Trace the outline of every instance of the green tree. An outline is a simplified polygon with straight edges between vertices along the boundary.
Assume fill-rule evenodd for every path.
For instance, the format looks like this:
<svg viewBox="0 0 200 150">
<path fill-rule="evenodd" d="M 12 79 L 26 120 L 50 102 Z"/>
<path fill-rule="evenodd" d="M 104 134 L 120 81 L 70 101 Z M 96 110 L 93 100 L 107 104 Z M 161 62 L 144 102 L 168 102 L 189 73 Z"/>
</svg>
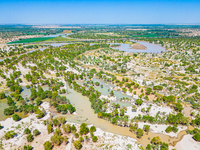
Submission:
<svg viewBox="0 0 200 150">
<path fill-rule="evenodd" d="M 63 127 L 62 125 L 64 131 L 67 133 L 71 133 L 71 125 L 70 124 L 64 125 L 63 123 Z"/>
<path fill-rule="evenodd" d="M 13 103 L 14 105 L 14 102 L 10 96 L 7 96 L 7 103 L 10 107 Z"/>
<path fill-rule="evenodd" d="M 144 133 L 142 129 L 140 128 L 139 128 L 136 133 L 138 138 L 141 138 L 142 137 Z"/>
<path fill-rule="evenodd" d="M 141 99 L 136 99 L 135 102 L 135 104 L 141 106 L 143 102 L 143 100 Z"/>
<path fill-rule="evenodd" d="M 110 96 L 114 96 L 114 94 L 113 90 L 111 90 L 110 95 Z"/>
<path fill-rule="evenodd" d="M 194 140 L 200 142 L 200 133 L 196 133 L 193 137 Z"/>
<path fill-rule="evenodd" d="M 1 92 L 0 95 L 0 99 L 2 99 L 6 98 L 6 96 L 4 92 Z"/>
<path fill-rule="evenodd" d="M 7 132 L 6 132 L 4 136 L 6 140 L 7 140 L 14 137 L 16 133 L 12 130 Z"/>
<path fill-rule="evenodd" d="M 59 126 L 60 124 L 60 123 L 57 119 L 53 119 L 53 125 L 55 126 Z"/>
<path fill-rule="evenodd" d="M 133 126 L 131 123 L 129 130 L 132 132 L 136 132 L 136 131 L 138 128 L 138 124 L 136 122 Z"/>
<path fill-rule="evenodd" d="M 30 134 L 31 132 L 31 130 L 27 128 L 24 130 L 24 134 Z"/>
<path fill-rule="evenodd" d="M 97 136 L 92 136 L 92 140 L 93 142 L 97 142 L 98 139 Z"/>
<path fill-rule="evenodd" d="M 32 150 L 34 148 L 32 146 L 28 145 L 24 145 L 23 150 Z"/>
<path fill-rule="evenodd" d="M 181 103 L 176 103 L 174 108 L 175 110 L 176 111 L 181 112 L 183 109 L 183 107 Z"/>
<path fill-rule="evenodd" d="M 27 135 L 27 140 L 28 142 L 32 142 L 34 139 L 32 134 L 31 133 Z"/>
<path fill-rule="evenodd" d="M 120 109 L 120 116 L 124 116 L 124 109 Z"/>
<path fill-rule="evenodd" d="M 47 150 L 51 150 L 53 145 L 52 144 L 50 141 L 46 141 L 43 145 L 44 145 L 44 149 Z"/>
<path fill-rule="evenodd" d="M 170 133 L 172 131 L 172 127 L 170 126 L 168 126 L 165 131 L 168 133 Z"/>
<path fill-rule="evenodd" d="M 169 148 L 168 144 L 164 142 L 161 144 L 160 150 L 168 150 Z"/>
<path fill-rule="evenodd" d="M 48 124 L 47 127 L 48 134 L 52 133 L 53 131 L 53 129 L 52 124 Z"/>
<path fill-rule="evenodd" d="M 150 130 L 150 125 L 144 125 L 143 128 L 144 131 L 147 132 L 147 135 Z"/>
<path fill-rule="evenodd" d="M 91 126 L 90 129 L 91 134 L 92 133 L 96 131 L 96 127 L 95 126 Z"/>
<path fill-rule="evenodd" d="M 80 141 L 78 140 L 77 140 L 73 142 L 74 147 L 79 150 L 80 149 L 82 148 L 82 145 Z"/>
<path fill-rule="evenodd" d="M 80 142 L 83 142 L 84 140 L 85 139 L 81 136 L 79 139 Z"/>
<path fill-rule="evenodd" d="M 54 134 L 56 135 L 51 136 L 51 140 L 53 144 L 59 145 L 64 141 L 64 137 L 60 136 L 62 135 L 58 135 Z"/>
<path fill-rule="evenodd" d="M 89 134 L 89 128 L 88 128 L 86 123 L 82 123 L 80 127 L 80 132 L 79 130 L 81 136 L 82 135 L 84 134 L 85 136 L 88 132 Z"/>
<path fill-rule="evenodd" d="M 21 117 L 18 116 L 20 115 L 14 114 L 12 118 L 13 118 L 13 120 L 17 121 L 21 120 Z"/>
<path fill-rule="evenodd" d="M 39 130 L 37 129 L 36 129 L 33 131 L 33 135 L 36 136 L 40 134 Z"/>
<path fill-rule="evenodd" d="M 74 133 L 75 137 L 75 138 L 79 138 L 79 134 L 78 133 Z"/>
<path fill-rule="evenodd" d="M 75 126 L 73 125 L 72 124 L 71 131 L 76 132 L 77 130 Z"/>
<path fill-rule="evenodd" d="M 155 137 L 151 140 L 151 142 L 153 145 L 157 145 L 161 143 L 161 140 L 159 136 Z"/>
<path fill-rule="evenodd" d="M 150 144 L 148 144 L 146 148 L 146 150 L 151 150 L 152 149 Z"/>
</svg>

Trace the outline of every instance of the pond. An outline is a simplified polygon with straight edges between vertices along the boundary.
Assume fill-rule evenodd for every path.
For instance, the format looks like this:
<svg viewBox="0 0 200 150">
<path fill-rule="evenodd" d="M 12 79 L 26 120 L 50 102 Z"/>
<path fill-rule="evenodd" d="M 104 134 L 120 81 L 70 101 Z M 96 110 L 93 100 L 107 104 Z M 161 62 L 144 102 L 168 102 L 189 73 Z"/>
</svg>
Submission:
<svg viewBox="0 0 200 150">
<path fill-rule="evenodd" d="M 94 84 L 95 82 L 99 82 L 101 84 L 99 85 L 103 85 L 103 88 L 101 88 L 101 86 L 94 86 L 95 90 L 99 90 L 97 91 L 101 92 L 102 95 L 109 95 L 112 89 L 113 85 L 109 84 L 106 84 L 104 81 L 94 78 L 93 79 Z M 132 96 L 128 96 L 128 95 L 123 93 L 120 91 L 113 90 L 114 95 L 117 97 L 117 101 L 116 101 L 113 103 L 120 104 L 120 106 L 129 107 L 127 106 L 132 106 L 131 103 L 127 102 L 122 102 L 120 101 L 122 97 L 123 98 L 128 98 L 133 99 L 133 98 Z"/>
<path fill-rule="evenodd" d="M 4 99 L 0 101 L 0 121 L 5 119 L 4 110 L 4 109 L 9 107 L 7 104 L 7 99 Z M 27 89 L 24 85 L 22 88 L 21 96 L 25 99 L 27 97 L 28 99 L 31 95 L 31 93 L 30 89 Z M 40 86 L 42 87 L 44 91 L 49 90 L 49 89 L 48 85 L 43 85 L 45 86 Z M 9 91 L 7 91 L 5 92 L 6 96 L 10 95 L 12 93 Z M 18 105 L 21 103 L 17 102 L 16 105 Z"/>
<path fill-rule="evenodd" d="M 163 47 L 162 46 L 151 43 L 145 42 L 136 42 L 138 43 L 145 46 L 146 47 L 148 48 L 146 49 L 135 49 L 131 48 L 130 44 L 118 43 L 108 43 L 111 44 L 119 44 L 121 45 L 117 47 L 113 47 L 113 49 L 116 49 L 120 51 L 123 51 L 131 53 L 136 53 L 140 52 L 145 53 L 157 53 L 166 52 L 167 50 Z"/>
</svg>

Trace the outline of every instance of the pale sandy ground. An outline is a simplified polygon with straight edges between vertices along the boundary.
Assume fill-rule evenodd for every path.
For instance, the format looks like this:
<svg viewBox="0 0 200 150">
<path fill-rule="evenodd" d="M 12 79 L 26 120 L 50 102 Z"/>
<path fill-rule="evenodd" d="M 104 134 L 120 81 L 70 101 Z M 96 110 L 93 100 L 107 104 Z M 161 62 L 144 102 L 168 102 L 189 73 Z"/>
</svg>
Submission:
<svg viewBox="0 0 200 150">
<path fill-rule="evenodd" d="M 187 129 L 187 126 L 178 126 L 178 131 L 176 133 L 172 132 L 169 133 L 165 132 L 165 129 L 170 125 L 160 124 L 154 124 L 139 122 L 138 125 L 139 128 L 143 129 L 143 126 L 146 125 L 150 125 L 150 131 L 154 133 L 160 133 L 173 137 L 177 137 L 180 132 Z"/>
<path fill-rule="evenodd" d="M 137 43 L 133 45 L 131 45 L 131 49 L 140 49 L 138 50 L 142 49 L 141 50 L 147 49 L 147 47 L 141 44 Z"/>
<path fill-rule="evenodd" d="M 141 106 L 137 107 L 137 111 L 136 112 L 132 112 L 132 108 L 131 106 L 127 107 L 127 112 L 126 110 L 125 115 L 128 115 L 130 118 L 131 119 L 135 117 L 136 116 L 141 115 L 141 116 L 149 114 L 151 116 L 155 117 L 158 112 L 160 112 L 160 114 L 159 116 L 163 117 L 163 113 L 165 113 L 165 115 L 168 115 L 170 113 L 175 113 L 174 110 L 169 107 L 158 106 L 154 104 L 152 104 L 152 106 L 149 112 L 150 113 L 143 112 L 145 113 L 141 112 L 142 107 L 143 108 L 145 108 L 145 111 L 149 106 L 149 104 L 143 103 Z M 185 126 L 178 126 L 178 132 L 176 133 L 172 132 L 168 133 L 165 132 L 165 129 L 170 125 L 160 124 L 155 124 L 145 123 L 139 122 L 138 124 L 139 128 L 143 128 L 144 125 L 150 125 L 150 130 L 155 133 L 160 133 L 168 135 L 172 137 L 177 137 L 178 133 L 182 131 L 187 129 L 187 127 Z"/>
<path fill-rule="evenodd" d="M 23 134 L 24 129 L 27 128 L 32 129 L 32 132 L 34 129 L 38 129 L 42 133 L 41 136 L 43 136 L 43 134 L 47 134 L 47 130 L 46 133 L 43 133 L 46 129 L 46 125 L 45 127 L 42 120 L 45 120 L 50 117 L 49 107 L 49 103 L 47 102 L 45 102 L 40 106 L 45 109 L 47 114 L 46 115 L 46 116 L 41 119 L 37 119 L 35 114 L 32 114 L 25 118 L 21 120 L 16 122 L 12 118 L 8 118 L 4 121 L 0 121 L 0 123 L 3 127 L 4 128 L 0 130 L 0 138 L 2 138 L 5 134 L 5 132 L 12 130 L 14 130 L 15 133 L 17 133 L 17 137 L 16 135 L 14 138 L 7 140 L 4 139 L 2 142 L 4 146 L 3 146 L 5 150 L 10 150 L 12 146 L 13 147 L 20 147 L 18 146 L 23 145 L 28 142 L 26 140 L 26 135 Z"/>
<path fill-rule="evenodd" d="M 169 107 L 157 106 L 156 104 L 152 104 L 151 108 L 149 112 L 150 113 L 144 113 L 140 111 L 142 110 L 140 109 L 145 108 L 146 111 L 147 109 L 150 105 L 151 104 L 143 103 L 141 106 L 137 107 L 137 111 L 135 112 L 132 111 L 132 106 L 128 106 L 127 109 L 126 115 L 128 115 L 131 117 L 129 118 L 134 118 L 134 117 L 139 115 L 140 114 L 142 116 L 146 114 L 150 114 L 148 115 L 155 117 L 158 112 L 160 112 L 160 115 L 158 116 L 162 116 L 164 112 L 166 116 L 167 115 L 170 113 L 172 114 L 175 113 L 174 110 Z"/>
<path fill-rule="evenodd" d="M 110 100 L 112 102 L 113 101 L 117 101 L 117 97 L 115 96 L 111 96 L 113 97 L 106 95 L 102 95 L 99 97 L 101 100 L 106 99 Z"/>
<path fill-rule="evenodd" d="M 200 150 L 200 142 L 196 142 L 192 137 L 192 135 L 184 135 L 182 140 L 177 143 L 175 147 L 177 150 Z"/>
</svg>

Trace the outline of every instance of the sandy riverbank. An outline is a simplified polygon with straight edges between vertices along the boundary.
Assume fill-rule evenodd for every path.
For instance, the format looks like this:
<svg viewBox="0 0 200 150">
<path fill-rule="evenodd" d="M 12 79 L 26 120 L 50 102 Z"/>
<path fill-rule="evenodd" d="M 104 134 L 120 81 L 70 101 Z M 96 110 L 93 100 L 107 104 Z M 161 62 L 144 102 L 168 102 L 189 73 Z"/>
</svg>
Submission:
<svg viewBox="0 0 200 150">
<path fill-rule="evenodd" d="M 199 150 L 200 148 L 200 142 L 196 142 L 192 137 L 194 135 L 184 135 L 182 140 L 177 143 L 175 147 L 177 150 Z"/>
</svg>

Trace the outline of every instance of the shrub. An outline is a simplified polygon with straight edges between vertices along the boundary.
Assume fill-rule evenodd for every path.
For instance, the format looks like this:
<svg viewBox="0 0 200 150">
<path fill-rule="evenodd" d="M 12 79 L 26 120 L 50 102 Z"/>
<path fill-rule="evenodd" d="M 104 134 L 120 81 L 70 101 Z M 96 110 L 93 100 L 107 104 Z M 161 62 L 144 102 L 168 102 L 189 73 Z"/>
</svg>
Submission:
<svg viewBox="0 0 200 150">
<path fill-rule="evenodd" d="M 152 144 L 157 145 L 161 143 L 161 140 L 159 136 L 155 137 L 151 140 L 151 142 Z"/>
<path fill-rule="evenodd" d="M 55 126 L 59 126 L 60 124 L 60 123 L 57 119 L 53 119 L 53 125 Z"/>
<path fill-rule="evenodd" d="M 137 99 L 136 101 L 135 99 L 135 104 L 141 106 L 143 102 L 143 100 L 141 99 Z"/>
<path fill-rule="evenodd" d="M 24 134 L 30 134 L 31 132 L 31 130 L 27 128 L 24 130 Z"/>
<path fill-rule="evenodd" d="M 96 131 L 96 127 L 95 126 L 91 126 L 90 131 L 91 132 L 95 132 Z"/>
<path fill-rule="evenodd" d="M 71 125 L 69 124 L 65 125 L 62 126 L 64 131 L 67 133 L 71 133 Z"/>
<path fill-rule="evenodd" d="M 21 116 L 20 118 L 19 115 L 15 114 L 12 116 L 13 120 L 17 121 L 21 120 Z"/>
<path fill-rule="evenodd" d="M 194 140 L 200 142 L 200 133 L 196 133 L 193 137 Z"/>
<path fill-rule="evenodd" d="M 75 132 L 77 131 L 75 125 L 72 125 L 71 129 L 74 133 Z"/>
<path fill-rule="evenodd" d="M 169 148 L 168 144 L 164 142 L 161 144 L 160 150 L 168 150 Z"/>
<path fill-rule="evenodd" d="M 39 130 L 37 129 L 36 129 L 33 131 L 33 135 L 36 136 L 40 134 Z"/>
<path fill-rule="evenodd" d="M 14 137 L 15 136 L 15 132 L 13 130 L 6 132 L 6 134 L 4 136 L 6 140 L 7 140 Z"/>
<path fill-rule="evenodd" d="M 27 140 L 28 142 L 32 142 L 33 140 L 34 139 L 32 134 L 31 133 L 27 135 Z"/>
<path fill-rule="evenodd" d="M 47 127 L 48 134 L 52 133 L 53 131 L 53 129 L 52 124 L 48 124 Z"/>
<path fill-rule="evenodd" d="M 150 125 L 144 125 L 143 127 L 144 131 L 148 132 L 147 133 L 147 135 L 150 130 Z"/>
<path fill-rule="evenodd" d="M 170 133 L 172 131 L 172 127 L 170 126 L 168 126 L 165 131 L 168 133 Z"/>
<path fill-rule="evenodd" d="M 5 109 L 4 110 L 4 115 L 9 116 L 14 114 L 14 110 L 10 107 Z"/>
<path fill-rule="evenodd" d="M 32 150 L 34 148 L 32 146 L 28 145 L 24 145 L 24 146 L 23 150 Z"/>
<path fill-rule="evenodd" d="M 81 136 L 79 139 L 80 142 L 83 142 L 84 140 L 85 139 Z"/>
<path fill-rule="evenodd" d="M 88 128 L 86 123 L 82 123 L 80 127 L 80 134 L 83 135 L 84 134 L 85 136 L 88 132 L 89 134 L 89 128 Z"/>
<path fill-rule="evenodd" d="M 82 148 L 82 145 L 80 141 L 78 140 L 77 140 L 73 142 L 74 147 L 79 150 L 80 149 Z"/>
<path fill-rule="evenodd" d="M 151 145 L 149 143 L 146 148 L 146 150 L 152 150 Z"/>
<path fill-rule="evenodd" d="M 66 136 L 64 136 L 64 142 L 67 143 L 68 143 L 68 137 Z"/>
<path fill-rule="evenodd" d="M 52 148 L 52 143 L 50 141 L 46 141 L 43 145 L 45 150 L 51 150 Z"/>
<path fill-rule="evenodd" d="M 140 128 L 139 128 L 136 133 L 138 138 L 141 138 L 142 137 L 144 133 L 142 129 Z"/>
<path fill-rule="evenodd" d="M 0 99 L 2 99 L 6 98 L 6 96 L 4 92 L 1 92 L 0 95 Z"/>
<path fill-rule="evenodd" d="M 92 140 L 93 142 L 97 142 L 98 139 L 97 136 L 92 136 Z"/>
<path fill-rule="evenodd" d="M 56 135 L 51 136 L 51 139 L 52 143 L 57 144 L 55 145 L 59 145 L 64 141 L 64 137 L 60 136 L 62 135 L 58 135 L 54 134 Z"/>
<path fill-rule="evenodd" d="M 79 138 L 79 134 L 78 133 L 74 133 L 75 137 L 75 138 Z"/>
</svg>

